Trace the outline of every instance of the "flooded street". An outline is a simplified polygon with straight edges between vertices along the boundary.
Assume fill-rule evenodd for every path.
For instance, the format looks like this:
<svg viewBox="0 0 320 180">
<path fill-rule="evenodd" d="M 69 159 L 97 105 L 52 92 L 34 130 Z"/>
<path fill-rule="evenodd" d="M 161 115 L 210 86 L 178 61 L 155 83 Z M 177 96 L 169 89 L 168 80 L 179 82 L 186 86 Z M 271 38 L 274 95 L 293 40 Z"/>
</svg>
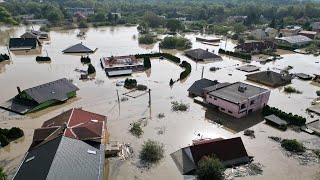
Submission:
<svg viewBox="0 0 320 180">
<path fill-rule="evenodd" d="M 11 53 L 13 61 L 0 63 L 0 83 L 1 91 L 0 102 L 4 102 L 17 94 L 17 86 L 24 89 L 61 78 L 71 79 L 80 89 L 77 93 L 77 97 L 70 100 L 67 103 L 51 107 L 42 111 L 22 116 L 0 110 L 0 128 L 21 127 L 26 135 L 4 148 L 0 149 L 0 166 L 4 166 L 11 178 L 31 143 L 34 129 L 41 127 L 43 122 L 73 107 L 81 107 L 86 110 L 108 116 L 107 128 L 110 135 L 109 140 L 130 143 L 136 156 L 126 161 L 121 161 L 116 158 L 110 160 L 109 180 L 122 180 L 133 179 L 138 180 L 159 179 L 169 179 L 180 180 L 192 178 L 182 176 L 170 156 L 171 153 L 192 143 L 199 132 L 203 137 L 212 138 L 229 138 L 241 136 L 249 155 L 254 156 L 254 161 L 263 164 L 263 175 L 242 178 L 263 180 L 272 179 L 287 180 L 314 179 L 320 168 L 319 164 L 306 166 L 299 165 L 297 160 L 286 156 L 279 148 L 279 144 L 269 139 L 268 136 L 278 136 L 284 138 L 295 138 L 299 140 L 319 139 L 318 137 L 302 133 L 297 133 L 291 130 L 283 132 L 266 125 L 258 115 L 242 119 L 234 119 L 217 112 L 213 111 L 193 102 L 193 99 L 189 98 L 187 90 L 193 82 L 201 78 L 202 67 L 204 67 L 204 77 L 222 82 L 230 82 L 245 81 L 247 73 L 234 69 L 243 62 L 223 56 L 223 61 L 211 63 L 196 63 L 184 56 L 183 52 L 171 50 L 165 51 L 175 55 L 191 63 L 193 72 L 184 80 L 176 83 L 172 87 L 168 86 L 170 79 L 178 79 L 183 69 L 176 64 L 166 60 L 152 59 L 152 68 L 148 71 L 136 73 L 132 75 L 139 83 L 148 86 L 151 90 L 151 108 L 148 107 L 148 95 L 132 98 L 125 102 L 117 103 L 117 89 L 121 95 L 129 90 L 115 85 L 117 80 L 123 80 L 127 77 L 108 78 L 100 65 L 100 58 L 102 57 L 154 52 L 158 50 L 158 44 L 143 46 L 138 44 L 136 27 L 116 27 L 91 28 L 83 31 L 87 34 L 86 39 L 80 39 L 75 35 L 80 31 L 76 29 L 56 31 L 50 31 L 50 43 L 44 43 L 42 49 L 23 53 Z M 312 82 L 294 79 L 291 85 L 299 90 L 303 91 L 303 94 L 285 94 L 282 88 L 272 89 L 269 104 L 282 110 L 306 117 L 308 122 L 320 117 L 310 118 L 305 111 L 311 104 L 319 87 L 309 84 Z M 283 59 L 268 63 L 264 65 L 256 62 L 250 63 L 259 66 L 263 70 L 269 69 L 278 72 L 289 65 L 294 67 L 289 73 L 304 73 L 311 74 L 320 72 L 320 64 L 315 62 L 320 60 L 320 57 L 314 57 L 310 55 L 286 54 Z M 165 145 L 165 157 L 160 164 L 146 171 L 142 171 L 135 166 L 138 161 L 138 155 L 141 145 L 148 139 L 157 140 Z M 81 63 L 79 55 L 66 55 L 61 52 L 70 46 L 81 42 L 99 48 L 95 54 L 90 55 L 91 61 L 96 68 L 95 80 L 79 81 L 80 73 L 73 71 L 77 68 L 86 70 L 88 66 Z M 256 138 L 252 139 L 243 135 L 243 130 L 251 127 L 246 123 L 242 123 L 241 127 L 219 127 L 210 120 L 223 117 L 238 121 L 253 121 Z M 26 31 L 26 27 L 16 27 L 14 28 L 0 28 L 0 53 L 7 53 L 8 34 L 12 37 L 18 37 Z M 141 120 L 144 120 L 143 135 L 138 139 L 129 133 L 130 123 Z M 171 112 L 171 101 L 182 101 L 190 106 L 189 110 L 183 113 Z M 217 52 L 220 46 L 211 46 L 195 42 L 195 36 L 188 33 L 187 38 L 192 40 L 194 48 L 202 48 Z M 34 58 L 41 54 L 46 57 L 46 52 L 52 58 L 51 63 L 37 63 Z M 229 39 L 226 46 L 228 50 L 232 50 L 235 44 Z M 214 66 L 222 69 L 210 73 L 209 68 Z M 165 117 L 161 119 L 157 118 L 158 113 L 164 113 Z M 163 134 L 158 133 L 159 129 L 165 130 Z M 220 47 L 225 47 L 224 40 Z"/>
</svg>

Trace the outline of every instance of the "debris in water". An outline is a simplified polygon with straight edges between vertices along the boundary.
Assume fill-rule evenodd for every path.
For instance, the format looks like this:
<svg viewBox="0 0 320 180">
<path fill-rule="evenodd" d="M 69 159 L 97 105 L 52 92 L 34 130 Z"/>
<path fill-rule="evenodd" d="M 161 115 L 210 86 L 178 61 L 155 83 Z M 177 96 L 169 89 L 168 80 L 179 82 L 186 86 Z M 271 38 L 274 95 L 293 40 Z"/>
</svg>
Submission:
<svg viewBox="0 0 320 180">
<path fill-rule="evenodd" d="M 158 119 L 161 119 L 165 117 L 165 114 L 163 113 L 159 113 L 157 116 Z"/>
<path fill-rule="evenodd" d="M 255 130 L 253 130 L 248 129 L 244 131 L 244 135 L 247 136 L 252 137 L 250 138 L 255 138 L 254 131 Z"/>
<path fill-rule="evenodd" d="M 258 163 L 249 163 L 249 164 L 238 166 L 234 168 L 228 169 L 226 170 L 225 175 L 225 179 L 229 180 L 233 179 L 237 177 L 242 177 L 251 176 L 262 175 L 263 172 L 262 167 L 263 167 L 262 164 Z"/>
<path fill-rule="evenodd" d="M 129 98 L 127 97 L 123 97 L 119 100 L 121 100 L 121 102 L 125 102 L 129 100 Z"/>
</svg>

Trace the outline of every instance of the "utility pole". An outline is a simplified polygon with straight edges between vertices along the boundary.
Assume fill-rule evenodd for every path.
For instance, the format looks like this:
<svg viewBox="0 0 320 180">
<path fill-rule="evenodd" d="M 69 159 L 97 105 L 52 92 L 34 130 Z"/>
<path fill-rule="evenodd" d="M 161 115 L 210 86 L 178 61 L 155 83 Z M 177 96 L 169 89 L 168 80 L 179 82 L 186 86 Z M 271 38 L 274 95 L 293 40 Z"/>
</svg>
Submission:
<svg viewBox="0 0 320 180">
<path fill-rule="evenodd" d="M 120 104 L 120 100 L 118 90 L 117 91 L 116 89 L 117 93 L 118 104 Z"/>
<path fill-rule="evenodd" d="M 148 92 L 149 94 L 149 107 L 151 107 L 151 90 L 150 88 Z"/>
<path fill-rule="evenodd" d="M 10 53 L 9 46 L 7 46 L 8 54 L 11 60 L 12 60 L 11 54 Z"/>
<path fill-rule="evenodd" d="M 203 79 L 204 71 L 204 66 L 202 66 L 202 70 L 201 79 Z"/>
</svg>

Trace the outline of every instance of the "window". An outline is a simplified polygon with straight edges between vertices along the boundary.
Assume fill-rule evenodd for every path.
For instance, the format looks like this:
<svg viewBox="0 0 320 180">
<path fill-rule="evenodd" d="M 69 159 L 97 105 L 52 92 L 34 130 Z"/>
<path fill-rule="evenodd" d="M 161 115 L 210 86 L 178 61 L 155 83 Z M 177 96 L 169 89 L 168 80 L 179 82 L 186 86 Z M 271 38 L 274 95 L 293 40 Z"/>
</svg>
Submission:
<svg viewBox="0 0 320 180">
<path fill-rule="evenodd" d="M 228 111 L 228 113 L 232 114 L 232 111 Z"/>
<path fill-rule="evenodd" d="M 225 111 L 225 109 L 223 108 L 220 109 L 223 111 Z"/>
<path fill-rule="evenodd" d="M 255 100 L 251 100 L 250 105 L 251 105 L 255 104 Z"/>
<path fill-rule="evenodd" d="M 242 104 L 240 108 L 241 109 L 245 109 L 246 108 L 246 104 Z"/>
</svg>

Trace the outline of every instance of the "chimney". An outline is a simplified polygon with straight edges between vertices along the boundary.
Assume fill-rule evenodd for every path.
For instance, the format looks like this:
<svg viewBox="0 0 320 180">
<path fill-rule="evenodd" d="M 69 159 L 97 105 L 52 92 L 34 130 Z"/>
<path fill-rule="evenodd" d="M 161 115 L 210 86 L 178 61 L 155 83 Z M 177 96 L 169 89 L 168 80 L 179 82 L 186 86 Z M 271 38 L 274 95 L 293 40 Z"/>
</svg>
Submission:
<svg viewBox="0 0 320 180">
<path fill-rule="evenodd" d="M 21 91 L 20 87 L 17 87 L 18 93 L 19 95 L 21 92 Z"/>
</svg>

